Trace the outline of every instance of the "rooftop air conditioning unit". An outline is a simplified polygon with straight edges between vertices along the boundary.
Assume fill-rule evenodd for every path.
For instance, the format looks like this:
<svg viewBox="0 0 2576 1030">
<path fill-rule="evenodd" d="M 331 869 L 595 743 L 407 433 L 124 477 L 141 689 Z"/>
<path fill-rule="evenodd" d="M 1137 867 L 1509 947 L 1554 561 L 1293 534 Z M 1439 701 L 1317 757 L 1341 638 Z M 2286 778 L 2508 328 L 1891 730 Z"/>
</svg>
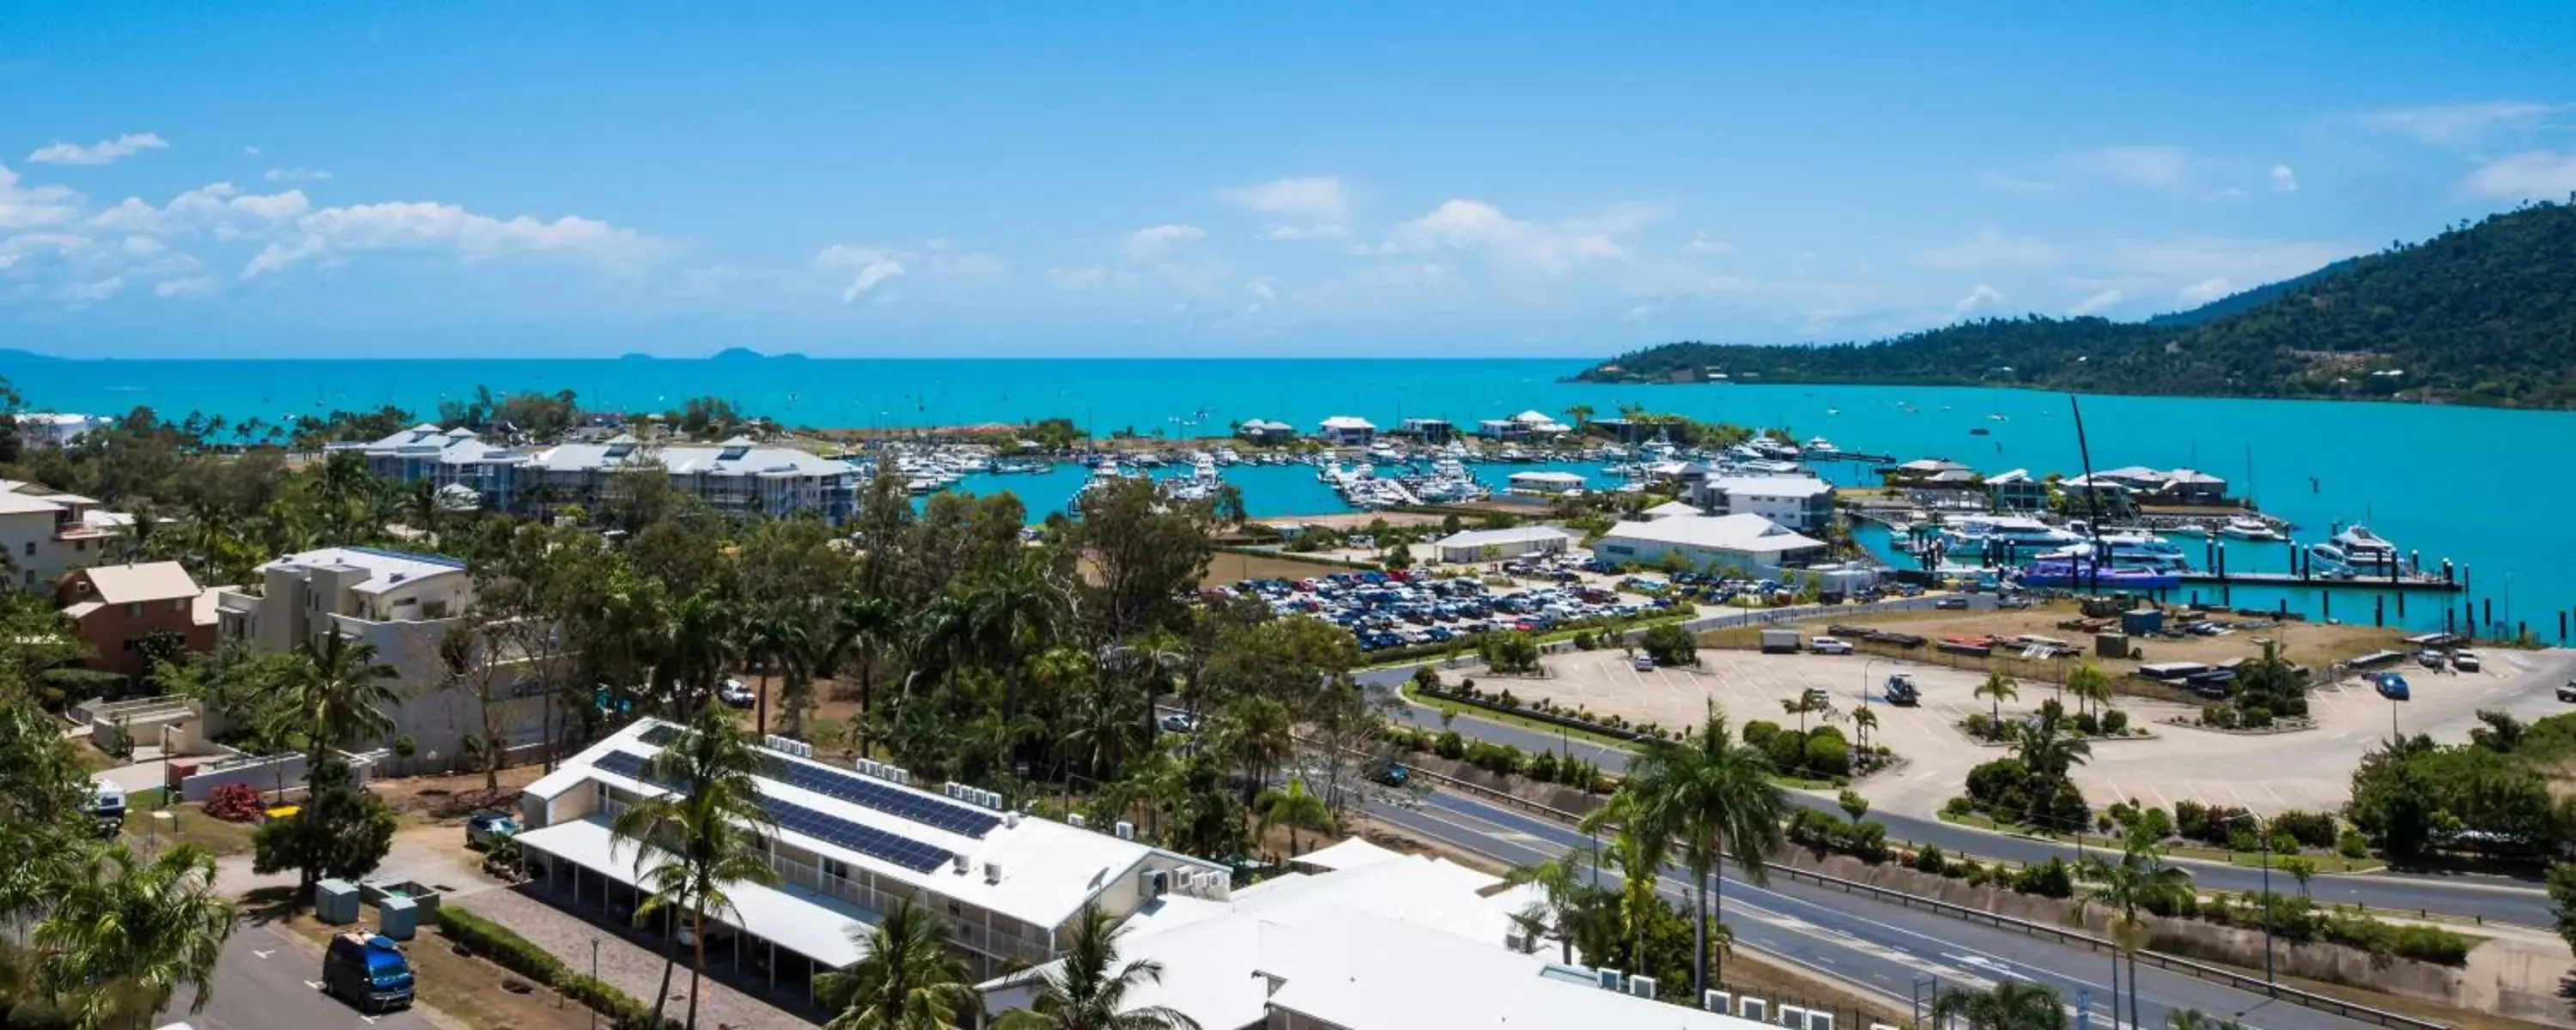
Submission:
<svg viewBox="0 0 2576 1030">
<path fill-rule="evenodd" d="M 1794 1030 L 1807 1030 L 1808 1010 L 1803 1007 L 1784 1005 L 1778 1008 L 1778 1022 L 1780 1026 Z"/>
<path fill-rule="evenodd" d="M 1118 839 L 1132 841 L 1134 837 L 1134 828 L 1132 822 L 1123 820 L 1114 823 L 1114 834 Z"/>
<path fill-rule="evenodd" d="M 952 864 L 953 872 L 960 875 L 968 873 L 971 861 L 967 855 L 960 853 L 952 855 Z"/>
<path fill-rule="evenodd" d="M 883 769 L 882 764 L 872 759 L 862 758 L 857 761 L 857 768 L 863 775 L 876 776 L 882 775 Z"/>
<path fill-rule="evenodd" d="M 1020 819 L 1020 814 L 1016 812 L 1010 812 L 1004 814 L 1002 821 L 1003 828 L 1016 828 Z"/>
<path fill-rule="evenodd" d="M 1002 878 L 1002 866 L 995 862 L 987 862 L 983 864 L 984 880 L 987 884 L 998 884 Z"/>
<path fill-rule="evenodd" d="M 1600 988 L 1614 991 L 1620 990 L 1623 982 L 1623 975 L 1620 970 L 1610 969 L 1601 969 L 1596 971 Z"/>
<path fill-rule="evenodd" d="M 910 785 L 910 774 L 908 769 L 897 767 L 891 769 L 891 780 L 900 785 Z"/>
<path fill-rule="evenodd" d="M 1737 1001 L 1738 1017 L 1756 1022 L 1767 1022 L 1768 1008 L 1767 1004 L 1763 999 L 1750 997 L 1739 997 Z"/>
<path fill-rule="evenodd" d="M 953 782 L 948 782 L 942 784 L 942 791 L 944 795 L 952 799 L 956 799 L 960 797 L 961 784 Z"/>
<path fill-rule="evenodd" d="M 1527 953 L 1533 950 L 1529 937 L 1520 929 L 1514 927 L 1506 930 L 1505 943 L 1507 949 L 1517 953 Z"/>
<path fill-rule="evenodd" d="M 1711 989 L 1703 992 L 1703 1003 L 1701 1007 L 1705 1010 L 1723 1015 L 1730 1012 L 1732 1007 L 1732 996 L 1727 991 Z"/>
<path fill-rule="evenodd" d="M 1169 872 L 1164 870 L 1145 870 L 1140 873 L 1140 893 L 1146 897 L 1160 897 L 1169 893 L 1171 885 Z"/>
<path fill-rule="evenodd" d="M 1085 817 L 1079 813 L 1068 813 L 1066 817 L 1067 824 L 1075 828 L 1084 828 L 1088 825 Z"/>
<path fill-rule="evenodd" d="M 1654 999 L 1656 995 L 1656 981 L 1652 976 L 1639 975 L 1628 978 L 1628 993 L 1634 996 L 1650 1000 Z"/>
<path fill-rule="evenodd" d="M 1808 1014 L 1808 1030 L 1834 1030 L 1834 1014 L 1828 1011 L 1816 1010 L 1810 1010 Z"/>
</svg>

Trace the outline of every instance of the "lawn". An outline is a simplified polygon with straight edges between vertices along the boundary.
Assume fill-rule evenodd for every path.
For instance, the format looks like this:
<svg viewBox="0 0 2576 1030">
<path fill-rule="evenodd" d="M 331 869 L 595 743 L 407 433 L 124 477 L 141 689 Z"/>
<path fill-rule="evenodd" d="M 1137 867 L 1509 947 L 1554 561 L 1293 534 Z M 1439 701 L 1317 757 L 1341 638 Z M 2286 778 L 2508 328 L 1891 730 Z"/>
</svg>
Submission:
<svg viewBox="0 0 2576 1030">
<path fill-rule="evenodd" d="M 459 954 L 450 941 L 424 926 L 419 937 L 403 944 L 403 951 L 413 965 L 418 1003 L 472 1027 L 511 1027 L 520 1030 L 582 1030 L 599 1024 L 589 1009 L 491 962 Z M 318 923 L 309 912 L 300 912 L 286 920 L 294 932 L 323 947 L 339 928 Z"/>
<path fill-rule="evenodd" d="M 131 795 L 123 832 L 125 837 L 136 842 L 151 840 L 157 846 L 168 846 L 175 843 L 195 843 L 219 856 L 251 853 L 257 824 L 228 822 L 205 815 L 199 805 L 188 803 L 163 807 L 158 790 Z"/>
</svg>

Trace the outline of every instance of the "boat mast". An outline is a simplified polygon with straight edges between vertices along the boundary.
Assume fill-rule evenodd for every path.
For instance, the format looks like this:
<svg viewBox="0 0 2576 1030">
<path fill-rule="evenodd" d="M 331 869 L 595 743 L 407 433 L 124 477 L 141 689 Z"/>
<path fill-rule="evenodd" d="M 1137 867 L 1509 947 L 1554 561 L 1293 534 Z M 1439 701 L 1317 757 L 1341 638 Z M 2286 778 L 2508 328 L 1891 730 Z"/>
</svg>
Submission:
<svg viewBox="0 0 2576 1030">
<path fill-rule="evenodd" d="M 2078 400 L 2072 393 L 2068 397 L 2078 439 L 2079 457 L 2083 471 L 2088 516 L 2087 531 L 2092 543 L 2092 559 L 2088 564 L 2088 574 L 2093 589 L 2098 592 L 2100 567 L 2106 556 L 2100 541 L 2101 516 L 2099 510 L 2098 486 L 2092 478 L 2093 473 L 2089 461 L 2089 448 L 2083 424 Z"/>
</svg>

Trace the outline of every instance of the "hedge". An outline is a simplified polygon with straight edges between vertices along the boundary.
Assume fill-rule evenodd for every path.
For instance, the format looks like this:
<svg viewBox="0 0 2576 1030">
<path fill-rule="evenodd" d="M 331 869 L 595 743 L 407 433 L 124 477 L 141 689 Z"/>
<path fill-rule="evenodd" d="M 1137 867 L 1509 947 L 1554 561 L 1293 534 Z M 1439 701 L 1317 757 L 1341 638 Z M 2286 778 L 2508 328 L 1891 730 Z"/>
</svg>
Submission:
<svg viewBox="0 0 2576 1030">
<path fill-rule="evenodd" d="M 651 1025 L 652 1009 L 609 983 L 572 971 L 563 961 L 507 928 L 453 906 L 443 906 L 438 918 L 442 933 L 464 947 L 508 969 L 554 989 L 610 1019 L 621 1030 L 641 1030 Z M 663 1019 L 665 1030 L 675 1030 L 681 1026 L 677 1020 Z"/>
</svg>

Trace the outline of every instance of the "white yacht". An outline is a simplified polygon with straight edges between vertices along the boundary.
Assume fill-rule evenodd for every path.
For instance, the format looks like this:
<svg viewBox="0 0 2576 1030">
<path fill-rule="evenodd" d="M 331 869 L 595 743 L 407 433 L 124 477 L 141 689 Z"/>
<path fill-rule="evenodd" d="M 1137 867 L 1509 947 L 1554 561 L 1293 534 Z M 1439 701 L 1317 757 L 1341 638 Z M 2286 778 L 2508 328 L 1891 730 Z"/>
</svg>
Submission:
<svg viewBox="0 0 2576 1030">
<path fill-rule="evenodd" d="M 2218 531 L 2222 535 L 2237 539 L 2256 542 L 2279 542 L 2286 539 L 2267 522 L 2257 518 L 2240 516 L 2228 520 Z"/>
<path fill-rule="evenodd" d="M 2105 532 L 2097 539 L 2087 539 L 2073 545 L 2043 554 L 2042 559 L 2099 560 L 2106 567 L 2142 568 L 2160 571 L 2185 571 L 2190 566 L 2180 546 L 2150 534 Z"/>
<path fill-rule="evenodd" d="M 2357 575 L 2386 576 L 2397 569 L 2401 560 L 2396 546 L 2362 525 L 2357 524 L 2340 531 L 2329 541 L 2312 545 L 2307 549 L 2312 561 L 2331 573 L 2349 573 Z"/>
<path fill-rule="evenodd" d="M 2019 548 L 2061 548 L 2081 542 L 2083 538 L 2075 534 L 2028 517 L 2010 516 L 1970 516 L 1961 518 L 1945 529 L 1945 534 L 1955 540 L 1977 543 L 1992 542 L 2007 544 Z"/>
<path fill-rule="evenodd" d="M 1815 458 L 1827 458 L 1839 456 L 1841 452 L 1838 446 L 1827 439 L 1820 436 L 1807 441 L 1804 448 L 1808 456 Z"/>
</svg>

